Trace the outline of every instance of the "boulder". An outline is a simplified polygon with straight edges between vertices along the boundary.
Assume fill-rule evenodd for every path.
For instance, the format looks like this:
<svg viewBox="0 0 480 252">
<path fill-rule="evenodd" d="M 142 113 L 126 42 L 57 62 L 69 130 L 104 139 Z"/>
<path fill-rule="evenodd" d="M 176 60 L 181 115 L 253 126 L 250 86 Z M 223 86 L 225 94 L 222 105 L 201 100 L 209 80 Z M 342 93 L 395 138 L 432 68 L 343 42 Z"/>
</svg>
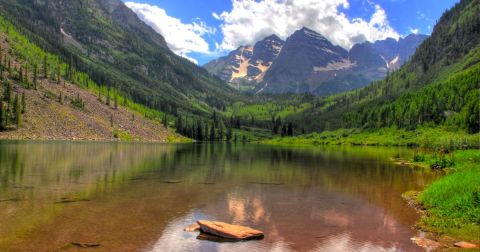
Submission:
<svg viewBox="0 0 480 252">
<path fill-rule="evenodd" d="M 428 251 L 435 251 L 445 246 L 442 245 L 442 244 L 436 241 L 425 238 L 419 237 L 414 237 L 410 239 L 412 240 L 412 242 Z"/>
<path fill-rule="evenodd" d="M 253 229 L 249 227 L 234 225 L 222 222 L 200 220 L 196 222 L 198 223 L 202 232 L 229 239 L 238 240 L 261 239 L 264 237 L 264 233 L 261 231 Z"/>
<path fill-rule="evenodd" d="M 478 247 L 474 244 L 463 241 L 459 242 L 458 242 L 453 245 L 456 247 L 467 249 L 471 249 L 476 248 Z"/>
</svg>

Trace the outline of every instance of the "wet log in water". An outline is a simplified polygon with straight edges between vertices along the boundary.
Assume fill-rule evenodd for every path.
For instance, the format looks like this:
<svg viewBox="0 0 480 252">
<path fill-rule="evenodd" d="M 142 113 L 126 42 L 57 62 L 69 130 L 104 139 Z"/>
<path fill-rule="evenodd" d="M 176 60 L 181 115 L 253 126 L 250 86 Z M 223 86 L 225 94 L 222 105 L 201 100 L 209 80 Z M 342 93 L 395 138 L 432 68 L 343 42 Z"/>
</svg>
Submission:
<svg viewBox="0 0 480 252">
<path fill-rule="evenodd" d="M 100 246 L 100 244 L 96 243 L 87 243 L 75 242 L 71 242 L 71 245 L 81 248 L 95 248 Z"/>
<path fill-rule="evenodd" d="M 162 180 L 161 183 L 165 183 L 172 184 L 181 183 L 185 181 L 183 180 Z"/>
<path fill-rule="evenodd" d="M 90 199 L 82 198 L 64 198 L 60 199 L 61 200 L 55 202 L 55 204 L 63 204 L 79 202 L 83 202 L 90 201 Z"/>
<path fill-rule="evenodd" d="M 285 183 L 277 181 L 273 182 L 249 182 L 252 184 L 267 185 L 284 185 Z"/>
<path fill-rule="evenodd" d="M 16 197 L 15 198 L 1 199 L 0 198 L 0 202 L 16 202 L 24 200 L 22 199 L 24 198 Z"/>
</svg>

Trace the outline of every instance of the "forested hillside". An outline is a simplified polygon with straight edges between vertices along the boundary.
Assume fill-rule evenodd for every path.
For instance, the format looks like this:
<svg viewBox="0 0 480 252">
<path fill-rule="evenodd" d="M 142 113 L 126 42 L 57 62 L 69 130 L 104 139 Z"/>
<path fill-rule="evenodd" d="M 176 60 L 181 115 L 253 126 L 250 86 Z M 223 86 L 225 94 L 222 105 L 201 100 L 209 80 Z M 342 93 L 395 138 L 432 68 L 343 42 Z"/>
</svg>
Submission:
<svg viewBox="0 0 480 252">
<path fill-rule="evenodd" d="M 309 131 L 331 130 L 341 128 L 366 128 L 375 129 L 394 126 L 407 129 L 413 129 L 422 124 L 445 125 L 472 133 L 479 133 L 480 115 L 479 101 L 480 93 L 479 89 L 480 77 L 480 15 L 480 2 L 475 0 L 464 0 L 443 15 L 434 29 L 432 34 L 418 49 L 410 61 L 397 71 L 389 74 L 384 80 L 375 82 L 364 88 L 339 95 L 325 98 L 316 99 L 312 108 L 297 115 L 292 115 L 288 119 L 294 121 L 298 128 L 305 128 Z"/>
<path fill-rule="evenodd" d="M 159 119 L 164 117 L 163 113 L 135 103 L 126 97 L 121 95 L 117 89 L 98 85 L 86 74 L 75 69 L 61 60 L 58 56 L 46 52 L 30 42 L 16 30 L 16 28 L 0 16 L 0 138 L 4 139 L 107 140 L 171 141 L 179 141 L 184 139 L 171 131 L 166 129 Z"/>
<path fill-rule="evenodd" d="M 56 54 L 63 61 L 73 68 L 86 73 L 95 82 L 102 86 L 115 88 L 133 101 L 170 114 L 192 114 L 203 115 L 210 114 L 213 108 L 223 109 L 228 101 L 234 99 L 235 94 L 220 80 L 182 57 L 177 56 L 167 48 L 163 37 L 141 21 L 136 15 L 119 0 L 98 0 L 86 1 L 52 0 L 39 1 L 33 0 L 0 0 L 0 13 L 31 41 L 46 51 Z"/>
</svg>

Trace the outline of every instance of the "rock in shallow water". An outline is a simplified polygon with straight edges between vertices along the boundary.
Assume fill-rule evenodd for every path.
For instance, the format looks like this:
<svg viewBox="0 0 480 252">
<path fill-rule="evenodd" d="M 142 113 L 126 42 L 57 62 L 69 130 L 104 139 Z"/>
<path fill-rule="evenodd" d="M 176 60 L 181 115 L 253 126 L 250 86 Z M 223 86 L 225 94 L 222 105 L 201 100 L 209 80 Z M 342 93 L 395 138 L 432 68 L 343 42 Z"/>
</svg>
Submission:
<svg viewBox="0 0 480 252">
<path fill-rule="evenodd" d="M 412 242 L 428 251 L 435 251 L 443 247 L 445 247 L 440 243 L 426 238 L 418 237 L 413 237 L 411 238 Z"/>
<path fill-rule="evenodd" d="M 470 249 L 476 248 L 478 247 L 474 244 L 462 241 L 460 242 L 458 242 L 454 244 L 456 248 L 457 247 L 461 248 Z"/>
<path fill-rule="evenodd" d="M 230 224 L 222 222 L 200 220 L 196 222 L 199 224 L 201 231 L 210 234 L 230 239 L 239 240 L 260 239 L 264 237 L 264 233 L 261 231 L 253 229 L 248 227 Z"/>
</svg>

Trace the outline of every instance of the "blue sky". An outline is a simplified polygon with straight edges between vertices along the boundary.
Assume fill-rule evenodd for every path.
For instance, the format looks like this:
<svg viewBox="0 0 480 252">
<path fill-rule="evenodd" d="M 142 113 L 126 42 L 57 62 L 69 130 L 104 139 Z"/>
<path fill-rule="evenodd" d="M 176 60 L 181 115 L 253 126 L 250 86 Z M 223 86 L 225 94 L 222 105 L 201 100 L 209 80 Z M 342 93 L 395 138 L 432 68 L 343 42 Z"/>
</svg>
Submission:
<svg viewBox="0 0 480 252">
<path fill-rule="evenodd" d="M 445 10 L 452 7 L 459 0 L 180 0 L 127 0 L 127 5 L 142 19 L 165 37 L 171 49 L 176 53 L 188 58 L 201 65 L 213 59 L 226 54 L 231 50 L 241 45 L 252 44 L 265 37 L 274 33 L 285 39 L 289 35 L 304 25 L 321 33 L 334 43 L 347 49 L 355 43 L 380 39 L 403 36 L 415 32 L 429 35 L 436 22 Z"/>
</svg>

